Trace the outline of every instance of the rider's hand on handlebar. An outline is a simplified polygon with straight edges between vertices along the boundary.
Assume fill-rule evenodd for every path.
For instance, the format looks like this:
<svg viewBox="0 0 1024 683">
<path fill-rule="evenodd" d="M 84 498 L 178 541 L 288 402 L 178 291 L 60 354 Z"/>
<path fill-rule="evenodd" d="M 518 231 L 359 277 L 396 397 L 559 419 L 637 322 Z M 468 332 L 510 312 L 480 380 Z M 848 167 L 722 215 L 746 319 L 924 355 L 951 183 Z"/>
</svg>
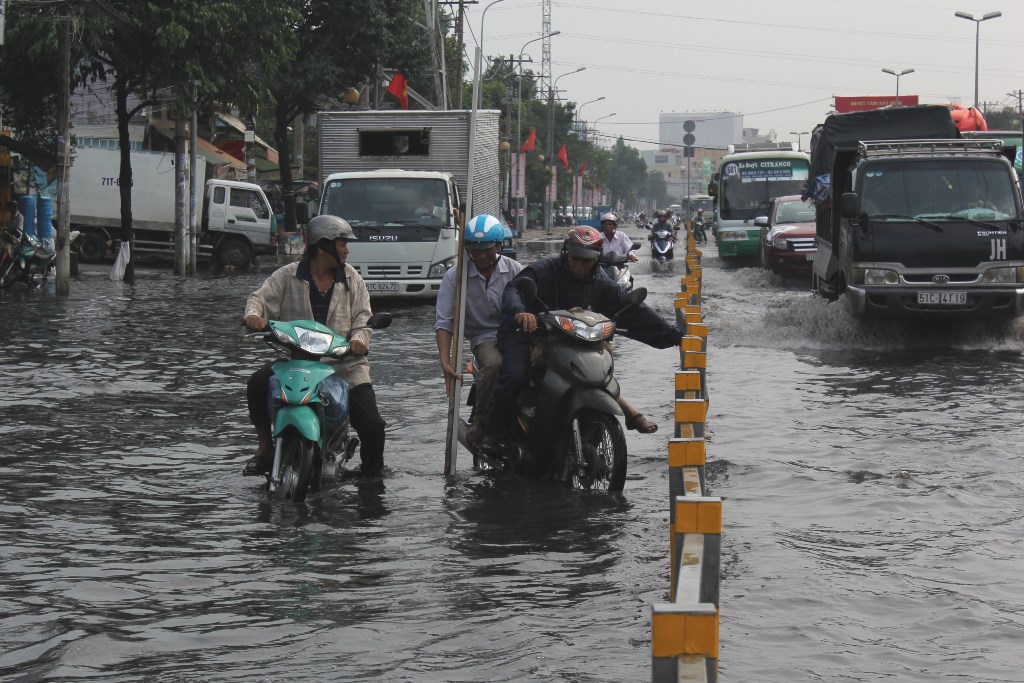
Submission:
<svg viewBox="0 0 1024 683">
<path fill-rule="evenodd" d="M 537 328 L 537 320 L 534 314 L 526 312 L 521 312 L 515 315 L 514 320 L 517 326 L 525 332 L 534 332 Z"/>
<path fill-rule="evenodd" d="M 362 339 L 352 339 L 350 343 L 351 352 L 357 356 L 365 356 L 368 352 L 367 344 Z"/>
<path fill-rule="evenodd" d="M 262 331 L 266 329 L 268 325 L 268 319 L 255 315 L 250 315 L 245 318 L 245 326 L 249 329 L 255 331 Z"/>
</svg>

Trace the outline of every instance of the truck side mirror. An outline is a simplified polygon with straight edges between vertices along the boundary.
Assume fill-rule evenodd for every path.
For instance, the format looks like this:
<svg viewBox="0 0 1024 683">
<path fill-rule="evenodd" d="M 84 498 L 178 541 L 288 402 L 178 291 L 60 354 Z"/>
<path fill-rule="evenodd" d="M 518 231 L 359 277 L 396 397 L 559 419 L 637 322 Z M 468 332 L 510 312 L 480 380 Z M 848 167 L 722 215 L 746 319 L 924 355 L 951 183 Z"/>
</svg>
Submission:
<svg viewBox="0 0 1024 683">
<path fill-rule="evenodd" d="M 296 222 L 299 224 L 305 224 L 309 222 L 309 218 L 308 203 L 304 202 L 296 202 L 295 205 Z"/>
<path fill-rule="evenodd" d="M 841 195 L 840 202 L 840 214 L 843 218 L 852 219 L 858 217 L 858 195 L 853 192 L 846 192 Z"/>
</svg>

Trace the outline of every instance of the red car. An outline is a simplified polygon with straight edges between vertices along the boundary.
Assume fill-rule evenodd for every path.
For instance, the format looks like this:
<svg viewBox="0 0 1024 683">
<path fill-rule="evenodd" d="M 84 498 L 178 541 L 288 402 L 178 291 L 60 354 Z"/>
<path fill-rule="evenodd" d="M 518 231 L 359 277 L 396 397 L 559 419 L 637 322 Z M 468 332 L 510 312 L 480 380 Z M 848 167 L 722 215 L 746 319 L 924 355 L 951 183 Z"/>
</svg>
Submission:
<svg viewBox="0 0 1024 683">
<path fill-rule="evenodd" d="M 799 274 L 810 273 L 816 253 L 815 207 L 812 203 L 802 201 L 798 194 L 774 198 L 769 204 L 767 215 L 755 219 L 755 223 L 761 230 L 760 264 L 762 268 L 780 274 Z"/>
</svg>

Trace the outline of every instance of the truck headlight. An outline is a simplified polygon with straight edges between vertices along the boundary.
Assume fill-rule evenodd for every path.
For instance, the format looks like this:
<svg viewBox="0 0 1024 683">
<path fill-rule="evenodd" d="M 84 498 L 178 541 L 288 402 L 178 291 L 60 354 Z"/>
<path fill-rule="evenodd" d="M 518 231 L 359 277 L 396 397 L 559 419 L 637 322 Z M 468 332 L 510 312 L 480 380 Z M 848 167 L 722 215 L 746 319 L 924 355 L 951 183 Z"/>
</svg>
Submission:
<svg viewBox="0 0 1024 683">
<path fill-rule="evenodd" d="M 894 285 L 899 284 L 899 276 L 897 272 L 889 269 L 869 268 L 854 268 L 852 272 L 853 284 L 876 285 Z"/>
<path fill-rule="evenodd" d="M 1002 284 L 1024 282 L 1024 267 L 999 267 L 987 269 L 982 275 L 981 282 L 988 284 Z"/>
<path fill-rule="evenodd" d="M 433 278 L 441 278 L 451 268 L 455 266 L 457 257 L 453 255 L 439 262 L 432 264 L 428 272 L 428 277 Z"/>
<path fill-rule="evenodd" d="M 788 244 L 787 240 L 783 237 L 774 237 L 772 240 L 772 245 L 774 249 L 784 250 L 788 249 Z"/>
</svg>

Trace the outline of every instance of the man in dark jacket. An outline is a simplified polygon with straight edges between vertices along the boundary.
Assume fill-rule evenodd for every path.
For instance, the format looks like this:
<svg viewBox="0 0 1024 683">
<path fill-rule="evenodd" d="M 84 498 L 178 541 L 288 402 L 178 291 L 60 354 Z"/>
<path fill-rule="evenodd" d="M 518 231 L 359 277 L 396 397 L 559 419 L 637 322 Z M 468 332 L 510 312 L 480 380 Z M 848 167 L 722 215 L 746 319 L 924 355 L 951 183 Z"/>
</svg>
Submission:
<svg viewBox="0 0 1024 683">
<path fill-rule="evenodd" d="M 503 358 L 502 370 L 494 391 L 486 435 L 481 447 L 485 456 L 492 457 L 497 454 L 499 442 L 506 436 L 514 420 L 519 393 L 528 384 L 531 350 L 537 325 L 536 315 L 542 311 L 541 300 L 552 310 L 578 308 L 594 311 L 610 317 L 626 307 L 626 294 L 597 266 L 603 242 L 600 232 L 589 226 L 579 226 L 570 230 L 564 242 L 561 254 L 548 257 L 525 267 L 504 289 L 502 301 L 502 321 L 498 333 L 497 342 Z M 656 348 L 669 348 L 681 342 L 683 334 L 643 303 L 623 311 L 616 319 L 628 331 L 627 336 Z M 656 432 L 657 426 L 619 397 L 619 402 L 626 416 L 626 427 L 646 433 Z M 533 279 L 537 285 L 537 299 L 524 304 L 515 282 L 523 278 Z"/>
</svg>

